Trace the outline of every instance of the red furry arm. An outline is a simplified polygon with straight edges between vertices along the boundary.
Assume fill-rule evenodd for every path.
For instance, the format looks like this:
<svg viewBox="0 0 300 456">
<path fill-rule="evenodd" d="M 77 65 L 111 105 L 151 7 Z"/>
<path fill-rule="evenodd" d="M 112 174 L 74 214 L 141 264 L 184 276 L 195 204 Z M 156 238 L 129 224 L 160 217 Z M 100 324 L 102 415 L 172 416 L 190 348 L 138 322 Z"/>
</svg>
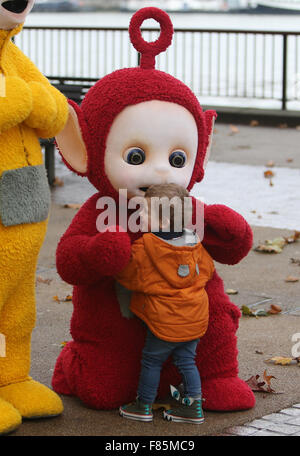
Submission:
<svg viewBox="0 0 300 456">
<path fill-rule="evenodd" d="M 96 207 L 97 195 L 94 195 L 80 210 L 73 220 L 70 226 L 59 242 L 56 254 L 56 261 L 58 273 L 64 281 L 73 285 L 87 285 L 95 283 L 99 281 L 106 276 L 113 276 L 119 273 L 126 265 L 129 261 L 130 257 L 131 247 L 130 238 L 126 232 L 112 232 L 98 233 L 96 226 L 96 218 L 97 214 Z"/>
<path fill-rule="evenodd" d="M 213 258 L 215 260 L 221 263 L 233 265 L 237 263 L 247 255 L 252 246 L 253 238 L 253 234 L 249 225 L 241 215 L 224 205 L 213 204 L 215 205 L 205 205 L 204 212 L 204 234 L 203 245 Z"/>
</svg>

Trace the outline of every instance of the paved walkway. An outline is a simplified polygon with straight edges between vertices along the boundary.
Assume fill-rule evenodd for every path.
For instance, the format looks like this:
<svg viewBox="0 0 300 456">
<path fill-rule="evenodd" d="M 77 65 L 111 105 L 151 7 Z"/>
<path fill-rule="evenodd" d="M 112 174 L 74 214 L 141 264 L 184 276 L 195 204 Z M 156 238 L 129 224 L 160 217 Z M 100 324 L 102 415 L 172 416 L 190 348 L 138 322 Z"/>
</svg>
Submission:
<svg viewBox="0 0 300 456">
<path fill-rule="evenodd" d="M 291 356 L 293 334 L 300 332 L 300 281 L 292 283 L 284 281 L 288 275 L 300 277 L 300 267 L 289 259 L 300 259 L 300 242 L 286 246 L 280 254 L 267 255 L 252 251 L 240 264 L 233 266 L 215 264 L 226 288 L 236 289 L 239 293 L 230 297 L 238 307 L 246 305 L 254 310 L 263 308 L 268 310 L 270 303 L 282 306 L 282 314 L 259 318 L 241 317 L 238 333 L 238 340 L 240 377 L 245 380 L 256 374 L 262 375 L 266 368 L 268 375 L 273 375 L 272 386 L 278 394 L 256 393 L 256 407 L 248 411 L 227 413 L 205 412 L 205 423 L 200 426 L 182 425 L 164 422 L 160 411 L 155 411 L 155 419 L 153 423 L 130 422 L 119 417 L 117 410 L 107 411 L 89 409 L 76 398 L 63 396 L 65 410 L 62 416 L 48 420 L 25 421 L 13 435 L 42 436 L 46 435 L 113 436 L 147 436 L 252 435 L 300 435 L 300 370 L 297 365 L 281 366 L 264 362 L 274 356 Z M 66 230 L 77 210 L 63 208 L 64 203 L 83 202 L 94 191 L 87 182 L 66 172 L 65 168 L 59 165 L 58 174 L 64 181 L 64 186 L 53 189 L 53 202 L 47 236 L 40 255 L 37 275 L 43 279 L 49 279 L 48 283 L 37 281 L 37 322 L 32 339 L 32 363 L 31 376 L 50 386 L 54 365 L 61 348 L 61 343 L 70 339 L 69 328 L 72 311 L 72 303 L 63 301 L 64 297 L 72 293 L 72 287 L 62 281 L 55 271 L 55 250 L 60 237 Z M 229 125 L 219 125 L 212 159 L 219 164 L 254 166 L 262 166 L 269 160 L 274 160 L 278 166 L 300 173 L 299 144 L 300 132 L 295 130 L 281 130 L 266 128 L 238 127 L 239 132 L 232 135 Z M 254 219 L 250 222 L 254 232 L 254 244 L 280 236 L 287 236 L 293 233 L 284 226 L 272 226 L 273 218 L 269 218 L 271 226 L 257 226 Z M 232 186 L 233 172 L 219 189 L 221 199 Z M 299 196 L 299 184 L 295 181 L 290 191 Z M 294 157 L 294 162 L 286 162 L 287 156 Z M 263 199 L 258 192 L 256 200 Z M 52 300 L 57 295 L 61 300 Z M 229 169 L 224 166 L 224 174 Z M 245 193 L 245 202 L 249 196 Z"/>
<path fill-rule="evenodd" d="M 256 419 L 242 426 L 235 426 L 225 429 L 221 435 L 226 436 L 300 436 L 300 404 L 296 404 L 292 407 L 284 409 L 279 412 L 263 416 L 261 419 Z"/>
</svg>

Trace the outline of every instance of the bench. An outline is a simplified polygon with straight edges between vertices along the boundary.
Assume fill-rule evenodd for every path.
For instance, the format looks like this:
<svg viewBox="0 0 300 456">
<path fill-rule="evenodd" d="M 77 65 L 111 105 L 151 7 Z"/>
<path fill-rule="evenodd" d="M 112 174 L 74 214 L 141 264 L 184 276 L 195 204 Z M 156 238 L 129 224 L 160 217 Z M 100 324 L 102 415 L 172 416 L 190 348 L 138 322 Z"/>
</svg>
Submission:
<svg viewBox="0 0 300 456">
<path fill-rule="evenodd" d="M 88 78 L 85 79 L 81 78 L 76 78 L 48 77 L 49 82 L 69 99 L 79 104 L 81 103 L 85 95 L 89 89 L 97 80 Z M 45 165 L 47 173 L 49 185 L 53 186 L 55 179 L 55 147 L 54 138 L 49 139 L 40 139 L 40 143 L 42 148 L 44 148 L 45 156 Z"/>
</svg>

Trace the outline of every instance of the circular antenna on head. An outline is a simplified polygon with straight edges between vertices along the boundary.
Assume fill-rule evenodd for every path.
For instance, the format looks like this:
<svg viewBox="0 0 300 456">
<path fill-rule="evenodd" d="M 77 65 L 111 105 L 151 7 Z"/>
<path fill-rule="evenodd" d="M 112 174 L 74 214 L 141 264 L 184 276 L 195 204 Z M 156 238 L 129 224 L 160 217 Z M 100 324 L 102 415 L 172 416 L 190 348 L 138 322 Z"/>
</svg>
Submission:
<svg viewBox="0 0 300 456">
<path fill-rule="evenodd" d="M 146 69 L 155 69 L 155 57 L 166 50 L 171 45 L 173 34 L 173 25 L 169 16 L 169 15 L 159 8 L 151 7 L 147 7 L 141 9 L 134 14 L 130 22 L 129 31 L 131 42 L 135 48 L 141 55 L 140 67 Z M 147 42 L 142 38 L 141 27 L 142 23 L 148 19 L 154 19 L 160 24 L 161 30 L 159 38 L 153 42 Z"/>
</svg>

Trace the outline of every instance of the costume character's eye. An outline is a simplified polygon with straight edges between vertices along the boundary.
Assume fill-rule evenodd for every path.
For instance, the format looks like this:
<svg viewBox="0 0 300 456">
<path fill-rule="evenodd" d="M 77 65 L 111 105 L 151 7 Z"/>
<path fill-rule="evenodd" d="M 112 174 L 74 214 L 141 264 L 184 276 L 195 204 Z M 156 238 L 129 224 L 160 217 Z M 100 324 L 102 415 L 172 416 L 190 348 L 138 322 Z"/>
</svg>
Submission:
<svg viewBox="0 0 300 456">
<path fill-rule="evenodd" d="M 142 164 L 145 160 L 145 152 L 141 149 L 136 147 L 130 149 L 125 153 L 125 157 L 124 158 L 127 163 L 133 165 L 138 165 Z"/>
<path fill-rule="evenodd" d="M 181 168 L 185 166 L 187 158 L 185 153 L 182 151 L 175 151 L 170 155 L 169 159 L 170 165 L 177 168 Z"/>
</svg>

